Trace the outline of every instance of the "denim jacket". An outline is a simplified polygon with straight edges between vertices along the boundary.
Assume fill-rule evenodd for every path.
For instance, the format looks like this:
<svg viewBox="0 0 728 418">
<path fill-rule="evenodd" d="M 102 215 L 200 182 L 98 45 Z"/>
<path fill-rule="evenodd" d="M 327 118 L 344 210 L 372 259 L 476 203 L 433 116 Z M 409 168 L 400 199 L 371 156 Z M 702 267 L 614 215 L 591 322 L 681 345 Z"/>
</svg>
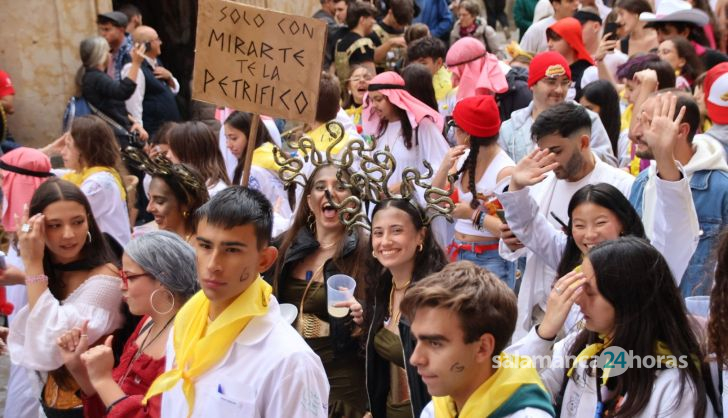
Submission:
<svg viewBox="0 0 728 418">
<path fill-rule="evenodd" d="M 702 170 L 693 173 L 690 182 L 691 191 L 701 231 L 701 235 L 698 246 L 680 283 L 680 288 L 684 296 L 709 295 L 712 288 L 715 264 L 714 251 L 719 233 L 728 223 L 728 172 L 717 170 Z M 630 201 L 640 216 L 642 217 L 644 189 L 649 176 L 649 170 L 644 170 L 635 180 L 630 197 Z"/>
</svg>

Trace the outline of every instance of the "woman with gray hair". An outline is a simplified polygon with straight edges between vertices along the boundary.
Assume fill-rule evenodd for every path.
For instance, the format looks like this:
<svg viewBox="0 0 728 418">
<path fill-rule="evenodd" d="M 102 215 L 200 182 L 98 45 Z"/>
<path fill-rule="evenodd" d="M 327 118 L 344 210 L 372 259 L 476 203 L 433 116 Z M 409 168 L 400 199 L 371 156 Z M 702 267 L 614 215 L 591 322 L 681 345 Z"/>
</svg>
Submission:
<svg viewBox="0 0 728 418">
<path fill-rule="evenodd" d="M 160 417 L 161 396 L 152 397 L 145 407 L 141 402 L 149 387 L 165 367 L 165 347 L 175 315 L 185 302 L 199 290 L 196 274 L 195 251 L 176 234 L 166 231 L 153 231 L 130 241 L 125 248 L 120 272 L 122 293 L 131 313 L 143 317 L 135 331 L 126 343 L 118 366 L 114 369 L 114 356 L 111 346 L 113 336 L 109 336 L 104 343 L 89 349 L 85 326 L 67 331 L 57 340 L 66 366 L 81 387 L 84 403 L 84 416 L 133 417 Z"/>
<path fill-rule="evenodd" d="M 144 59 L 145 46 L 141 44 L 135 45 L 131 52 L 131 65 L 128 76 L 118 81 L 107 74 L 107 69 L 111 55 L 108 43 L 103 37 L 95 36 L 83 40 L 80 45 L 80 55 L 82 64 L 77 73 L 76 82 L 84 99 L 107 117 L 120 126 L 123 130 L 111 125 L 123 150 L 128 144 L 128 138 L 124 138 L 124 131 L 138 131 L 143 140 L 148 136 L 139 123 L 132 123 L 124 102 L 132 96 L 136 88 L 136 80 L 140 71 L 140 67 Z"/>
</svg>

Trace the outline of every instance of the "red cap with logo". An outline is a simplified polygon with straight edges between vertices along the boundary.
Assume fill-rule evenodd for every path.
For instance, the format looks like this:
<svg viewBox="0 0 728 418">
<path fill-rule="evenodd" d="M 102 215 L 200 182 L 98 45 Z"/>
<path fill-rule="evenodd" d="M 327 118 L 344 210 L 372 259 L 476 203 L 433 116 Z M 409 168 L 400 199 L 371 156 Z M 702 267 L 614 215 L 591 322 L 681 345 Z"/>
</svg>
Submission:
<svg viewBox="0 0 728 418">
<path fill-rule="evenodd" d="M 571 81 L 571 70 L 565 58 L 559 53 L 552 51 L 543 52 L 535 56 L 531 62 L 529 70 L 528 84 L 529 88 L 545 77 L 553 78 L 564 75 Z"/>
<path fill-rule="evenodd" d="M 706 108 L 708 116 L 714 123 L 724 125 L 728 124 L 728 62 L 724 62 L 713 67 L 707 72 L 704 81 L 704 88 Z"/>
<path fill-rule="evenodd" d="M 482 138 L 492 137 L 498 133 L 500 128 L 501 123 L 498 106 L 492 95 L 479 95 L 469 97 L 462 100 L 457 103 L 453 112 L 453 118 L 458 127 L 459 127 L 470 135 Z"/>
</svg>

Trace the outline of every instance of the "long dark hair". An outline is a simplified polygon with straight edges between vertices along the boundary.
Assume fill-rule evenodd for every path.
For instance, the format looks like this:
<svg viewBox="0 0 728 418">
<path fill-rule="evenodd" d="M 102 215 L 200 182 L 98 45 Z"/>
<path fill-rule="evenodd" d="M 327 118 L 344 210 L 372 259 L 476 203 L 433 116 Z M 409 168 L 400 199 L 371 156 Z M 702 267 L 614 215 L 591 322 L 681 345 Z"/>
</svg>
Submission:
<svg viewBox="0 0 728 418">
<path fill-rule="evenodd" d="M 85 167 L 93 167 L 97 166 L 108 167 L 115 169 L 119 175 L 124 186 L 126 186 L 125 176 L 127 172 L 121 161 L 121 154 L 118 143 L 113 131 L 107 123 L 97 116 L 93 115 L 79 116 L 73 120 L 70 133 L 74 144 L 79 151 L 81 162 Z"/>
<path fill-rule="evenodd" d="M 252 114 L 247 112 L 234 111 L 227 118 L 224 123 L 244 133 L 246 136 L 248 143 L 245 148 L 250 144 L 250 132 L 252 124 Z M 257 131 L 254 147 L 256 149 L 267 142 L 273 142 L 266 127 L 261 122 Z M 240 159 L 238 159 L 238 163 L 234 171 L 233 180 L 233 185 L 238 185 L 241 183 L 244 166 L 245 156 L 244 152 Z"/>
<path fill-rule="evenodd" d="M 328 165 L 318 167 L 311 173 L 301 195 L 299 206 L 293 217 L 293 221 L 288 230 L 277 239 L 280 243 L 278 247 L 279 255 L 274 268 L 273 288 L 278 292 L 279 280 L 285 260 L 285 255 L 293 244 L 302 229 L 307 229 L 315 237 L 315 230 L 311 221 L 315 222 L 315 218 L 306 200 L 313 188 L 314 180 L 321 169 L 335 166 Z M 370 256 L 369 243 L 365 238 L 367 234 L 358 227 L 352 233 L 356 233 L 358 238 L 357 247 L 354 252 L 355 256 L 344 257 L 343 251 L 346 240 L 341 240 L 338 244 L 332 259 L 335 267 L 341 272 L 357 279 L 369 276 L 368 271 L 371 263 L 367 261 Z M 356 285 L 357 297 L 361 297 L 360 287 L 363 291 L 364 286 Z M 343 171 L 342 175 L 347 176 L 349 172 Z M 355 187 L 352 192 L 357 192 Z"/>
<path fill-rule="evenodd" d="M 79 253 L 77 270 L 92 270 L 106 264 L 112 264 L 120 268 L 120 261 L 115 255 L 98 226 L 87 198 L 78 187 L 67 181 L 52 177 L 42 184 L 34 193 L 29 206 L 29 217 L 41 213 L 51 204 L 62 201 L 73 201 L 83 206 L 87 215 L 88 231 L 91 239 L 85 241 Z M 62 279 L 63 272 L 57 264 L 53 263 L 51 251 L 45 246 L 43 261 L 43 269 L 48 279 L 48 288 L 55 299 L 61 301 L 68 296 L 65 292 L 66 286 Z M 72 378 L 65 366 L 50 373 L 61 388 L 68 390 L 72 389 Z M 120 341 L 121 345 L 115 348 L 122 349 L 124 341 Z"/>
<path fill-rule="evenodd" d="M 716 355 L 716 361 L 721 368 L 728 368 L 728 228 L 722 234 L 717 248 L 715 252 L 717 262 L 714 285 L 710 297 L 710 315 L 708 328 L 709 350 Z"/>
<path fill-rule="evenodd" d="M 616 187 L 606 183 L 600 183 L 593 185 L 587 185 L 578 190 L 572 197 L 569 203 L 568 212 L 569 217 L 567 235 L 567 241 L 565 249 L 557 270 L 557 278 L 561 277 L 568 273 L 581 264 L 583 253 L 577 246 L 571 233 L 573 226 L 572 216 L 575 209 L 582 204 L 591 203 L 609 210 L 617 217 L 622 227 L 621 234 L 625 236 L 634 236 L 640 238 L 646 238 L 643 223 L 632 205 Z"/>
<path fill-rule="evenodd" d="M 672 401 L 675 408 L 682 401 L 686 383 L 696 391 L 694 417 L 703 417 L 706 410 L 706 389 L 701 374 L 710 376 L 708 369 L 702 361 L 702 351 L 689 322 L 682 296 L 666 261 L 662 255 L 644 239 L 633 237 L 624 237 L 601 243 L 589 252 L 588 259 L 592 264 L 599 293 L 613 306 L 615 313 L 613 335 L 609 346 L 621 347 L 632 355 L 643 359 L 656 356 L 656 344 L 661 341 L 680 362 L 680 393 Z M 608 386 L 619 394 L 627 394 L 617 411 L 608 411 L 610 416 L 633 417 L 640 413 L 650 400 L 656 378 L 656 370 L 644 367 L 630 367 L 625 373 L 610 379 Z M 577 356 L 587 345 L 600 340 L 597 332 L 582 330 L 570 349 L 570 355 Z"/>
<path fill-rule="evenodd" d="M 470 207 L 473 209 L 479 208 L 480 202 L 477 198 L 476 182 L 477 183 L 475 176 L 477 161 L 481 145 L 482 146 L 489 146 L 497 142 L 499 136 L 497 134 L 490 137 L 482 137 L 470 136 L 470 151 L 460 170 L 456 174 L 457 176 L 461 176 L 463 172 L 467 171 L 468 177 L 468 187 L 473 197 L 470 203 Z"/>
<path fill-rule="evenodd" d="M 417 63 L 411 63 L 402 70 L 401 75 L 405 82 L 405 88 L 411 95 L 430 107 L 435 111 L 439 111 L 439 107 L 437 101 L 430 71 L 424 65 Z"/>
<path fill-rule="evenodd" d="M 667 39 L 672 42 L 679 57 L 685 59 L 685 65 L 682 67 L 680 75 L 686 78 L 688 82 L 692 85 L 698 76 L 703 73 L 703 66 L 702 62 L 698 56 L 694 47 L 687 38 L 680 36 L 677 36 Z"/>
<path fill-rule="evenodd" d="M 402 134 L 405 146 L 408 150 L 412 148 L 413 129 L 408 117 L 406 110 L 400 108 L 392 104 L 393 108 L 401 123 Z M 388 125 L 388 121 L 382 118 L 380 121 L 376 137 L 378 138 L 382 136 L 386 130 Z M 415 128 L 414 133 L 415 145 L 418 145 L 418 138 L 417 131 Z"/>
<path fill-rule="evenodd" d="M 584 87 L 581 91 L 581 96 L 586 98 L 590 102 L 600 106 L 599 116 L 601 121 L 605 128 L 611 143 L 613 152 L 615 156 L 619 156 L 618 147 L 621 128 L 621 114 L 619 106 L 619 95 L 611 82 L 606 80 L 597 80 Z"/>
<path fill-rule="evenodd" d="M 424 211 L 408 200 L 399 198 L 385 199 L 375 206 L 371 216 L 372 221 L 378 211 L 388 208 L 395 208 L 404 212 L 408 215 L 416 230 L 426 229 L 422 251 L 415 252 L 414 267 L 411 280 L 411 284 L 415 283 L 432 273 L 440 271 L 448 262 L 446 255 L 436 241 L 430 226 L 424 224 Z M 382 310 L 381 305 L 375 313 L 375 301 L 386 301 L 392 287 L 391 274 L 389 270 L 377 263 L 378 267 L 373 269 L 367 277 L 366 282 L 366 299 L 364 316 L 366 329 L 374 322 L 379 322 L 386 309 Z M 369 247 L 371 251 L 371 241 Z"/>
<path fill-rule="evenodd" d="M 218 141 L 208 126 L 198 120 L 174 124 L 170 129 L 167 136 L 170 149 L 179 158 L 180 162 L 189 164 L 197 168 L 205 178 L 208 188 L 223 180 L 226 185 L 230 185 L 223 158 L 218 146 Z"/>
</svg>

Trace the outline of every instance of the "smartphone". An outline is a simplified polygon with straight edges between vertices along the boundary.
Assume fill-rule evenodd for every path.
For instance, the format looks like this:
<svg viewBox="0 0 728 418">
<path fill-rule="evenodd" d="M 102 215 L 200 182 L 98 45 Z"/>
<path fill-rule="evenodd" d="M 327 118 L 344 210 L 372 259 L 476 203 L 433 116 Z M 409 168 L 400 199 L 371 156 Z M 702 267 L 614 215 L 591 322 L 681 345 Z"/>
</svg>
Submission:
<svg viewBox="0 0 728 418">
<path fill-rule="evenodd" d="M 151 50 L 152 46 L 151 42 L 148 42 L 144 43 L 145 48 L 145 52 L 149 52 Z"/>
<path fill-rule="evenodd" d="M 617 31 L 619 27 L 619 25 L 615 22 L 610 22 L 604 25 L 604 33 L 609 35 L 606 40 L 617 40 L 618 38 Z"/>
</svg>

